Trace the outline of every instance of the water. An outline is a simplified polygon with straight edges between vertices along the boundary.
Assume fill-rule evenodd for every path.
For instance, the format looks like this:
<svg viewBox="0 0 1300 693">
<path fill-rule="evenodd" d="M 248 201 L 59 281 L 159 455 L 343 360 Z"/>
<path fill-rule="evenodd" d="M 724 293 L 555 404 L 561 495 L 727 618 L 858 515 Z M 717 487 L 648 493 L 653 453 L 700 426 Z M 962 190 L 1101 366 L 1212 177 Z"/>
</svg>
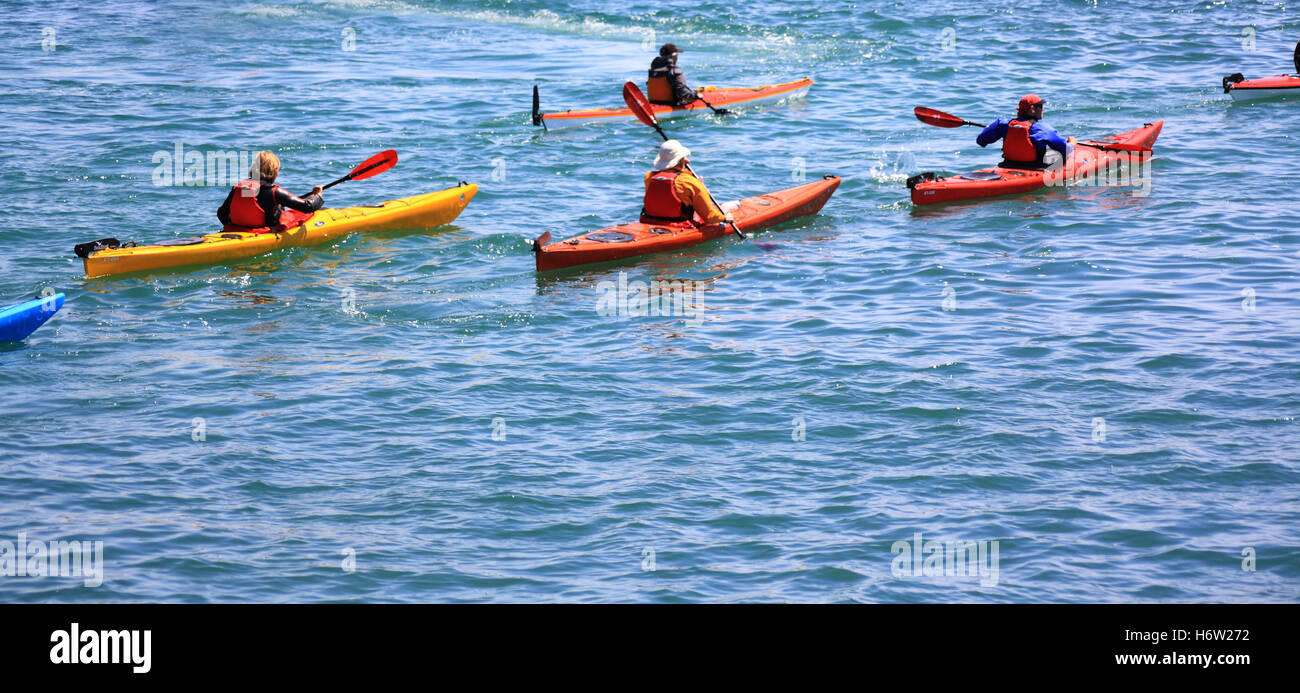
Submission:
<svg viewBox="0 0 1300 693">
<path fill-rule="evenodd" d="M 102 3 L 0 5 L 0 87 L 6 134 L 0 144 L 0 304 L 15 303 L 48 287 L 68 293 L 67 307 L 24 344 L 0 347 L 0 541 L 102 540 L 103 585 L 66 577 L 2 577 L 3 601 L 1274 601 L 1300 600 L 1300 360 L 1295 103 L 1231 104 L 1217 86 L 1222 75 L 1289 72 L 1297 14 L 1273 2 L 965 3 L 504 2 Z M 630 220 L 658 137 L 633 123 L 546 134 L 528 124 L 529 90 L 539 83 L 545 108 L 617 104 L 621 81 L 641 78 L 654 45 L 670 40 L 687 49 L 681 62 L 692 84 L 743 85 L 816 77 L 807 102 L 729 117 L 670 122 L 714 191 L 725 199 L 787 187 L 799 170 L 845 177 L 823 214 L 740 240 L 547 278 L 535 275 L 528 241 L 546 229 L 560 236 Z M 177 144 L 200 150 L 277 150 L 291 190 L 329 181 L 379 149 L 397 148 L 402 163 L 382 176 L 329 190 L 329 205 L 363 204 L 475 180 L 482 191 L 454 224 L 437 230 L 383 233 L 187 272 L 86 280 L 71 246 L 105 236 L 150 241 L 211 231 L 224 189 L 152 185 L 153 155 Z M 930 129 L 911 117 L 912 106 L 929 105 L 981 122 L 1007 113 L 1028 90 L 1048 99 L 1048 121 L 1064 133 L 1093 138 L 1165 118 L 1150 196 L 1087 187 L 922 211 L 909 204 L 903 179 L 921 170 L 961 172 L 996 160 L 967 130 Z M 704 319 L 597 315 L 598 283 L 629 278 L 701 281 Z M 893 544 L 923 538 L 999 543 L 998 578 L 894 576 Z"/>
</svg>

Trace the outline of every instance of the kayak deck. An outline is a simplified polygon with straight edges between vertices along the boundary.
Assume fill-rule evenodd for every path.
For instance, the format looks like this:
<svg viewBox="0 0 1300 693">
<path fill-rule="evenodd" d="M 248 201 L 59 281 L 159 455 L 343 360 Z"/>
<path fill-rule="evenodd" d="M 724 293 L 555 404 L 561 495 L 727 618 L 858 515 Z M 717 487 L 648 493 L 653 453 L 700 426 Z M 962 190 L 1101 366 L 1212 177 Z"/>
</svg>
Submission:
<svg viewBox="0 0 1300 693">
<path fill-rule="evenodd" d="M 549 232 L 538 238 L 534 246 L 537 271 L 545 271 L 587 264 L 620 260 L 647 254 L 691 247 L 730 233 L 730 227 L 725 225 L 698 226 L 688 223 L 656 225 L 635 222 L 607 228 L 555 242 L 549 242 Z M 828 176 L 823 179 L 787 189 L 723 204 L 721 208 L 732 213 L 738 225 L 746 232 L 768 227 L 799 217 L 818 213 L 841 183 L 840 177 Z"/>
<path fill-rule="evenodd" d="M 1093 148 L 1079 143 L 1059 171 L 1031 170 L 996 166 L 945 178 L 937 178 L 930 174 L 915 176 L 908 181 L 912 203 L 919 205 L 986 198 L 1029 192 L 1040 189 L 1056 181 L 1063 182 L 1089 175 L 1112 162 L 1124 158 L 1141 156 L 1135 152 L 1122 152 Z M 1096 144 L 1118 143 L 1151 148 L 1161 131 L 1164 120 L 1134 130 L 1098 139 Z"/>
<path fill-rule="evenodd" d="M 811 77 L 792 82 L 747 88 L 725 88 L 705 87 L 700 90 L 701 99 L 684 106 L 652 105 L 656 117 L 660 119 L 711 113 L 705 101 L 717 108 L 771 104 L 805 97 L 813 83 Z M 569 128 L 604 122 L 613 122 L 637 118 L 632 111 L 625 107 L 606 108 L 566 111 L 541 115 L 541 123 L 549 130 Z"/>
<path fill-rule="evenodd" d="M 170 241 L 166 244 L 142 245 L 95 251 L 84 257 L 86 276 L 91 277 L 223 262 L 252 257 L 283 248 L 321 244 L 350 233 L 437 227 L 452 222 L 476 194 L 477 184 L 463 183 L 457 187 L 384 202 L 378 205 L 319 210 L 293 227 L 281 232 L 256 234 L 223 232 Z"/>
<path fill-rule="evenodd" d="M 5 308 L 0 309 L 0 343 L 21 341 L 25 339 L 54 315 L 64 304 L 66 294 L 56 293 L 48 296 L 31 300 Z"/>
</svg>

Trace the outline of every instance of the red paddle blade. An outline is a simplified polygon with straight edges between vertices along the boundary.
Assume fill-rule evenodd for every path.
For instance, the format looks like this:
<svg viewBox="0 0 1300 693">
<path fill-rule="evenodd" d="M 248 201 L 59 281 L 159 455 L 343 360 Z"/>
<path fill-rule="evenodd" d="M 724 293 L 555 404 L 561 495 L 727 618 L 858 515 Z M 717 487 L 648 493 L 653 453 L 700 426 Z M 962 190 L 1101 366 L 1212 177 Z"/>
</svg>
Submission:
<svg viewBox="0 0 1300 693">
<path fill-rule="evenodd" d="M 396 151 L 389 149 L 381 152 L 371 157 L 351 171 L 349 177 L 353 180 L 362 180 L 379 174 L 390 169 L 397 164 L 398 156 Z"/>
<path fill-rule="evenodd" d="M 930 125 L 947 128 L 956 128 L 964 125 L 965 121 L 955 116 L 943 112 L 928 108 L 922 107 L 914 107 L 914 115 L 922 122 Z"/>
<path fill-rule="evenodd" d="M 657 120 L 653 113 L 653 109 L 648 100 L 634 82 L 627 81 L 623 89 L 623 96 L 626 104 L 641 122 L 652 127 L 657 126 Z"/>
</svg>

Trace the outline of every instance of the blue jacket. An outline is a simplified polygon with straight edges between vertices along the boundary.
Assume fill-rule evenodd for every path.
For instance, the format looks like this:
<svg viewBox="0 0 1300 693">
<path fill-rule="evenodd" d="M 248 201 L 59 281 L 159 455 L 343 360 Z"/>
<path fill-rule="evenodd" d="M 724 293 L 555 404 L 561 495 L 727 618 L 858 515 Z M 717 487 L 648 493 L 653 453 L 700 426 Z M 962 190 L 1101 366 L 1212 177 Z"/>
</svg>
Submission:
<svg viewBox="0 0 1300 693">
<path fill-rule="evenodd" d="M 1068 155 L 1070 148 L 1066 140 L 1056 130 L 1040 121 L 1035 121 L 1030 128 L 1030 138 L 1038 151 L 1040 162 L 1048 146 L 1057 151 L 1064 157 Z M 977 142 L 981 147 L 986 146 L 1001 139 L 1006 135 L 1008 124 L 1014 118 L 1000 118 L 983 129 L 977 137 Z"/>
</svg>

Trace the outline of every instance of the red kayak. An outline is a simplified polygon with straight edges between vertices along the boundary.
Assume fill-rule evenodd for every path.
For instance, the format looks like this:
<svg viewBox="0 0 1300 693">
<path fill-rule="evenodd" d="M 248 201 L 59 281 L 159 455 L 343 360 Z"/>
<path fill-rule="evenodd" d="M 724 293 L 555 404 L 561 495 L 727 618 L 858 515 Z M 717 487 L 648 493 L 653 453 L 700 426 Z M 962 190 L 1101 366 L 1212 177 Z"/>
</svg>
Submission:
<svg viewBox="0 0 1300 693">
<path fill-rule="evenodd" d="M 1282 75 L 1257 79 L 1245 80 L 1242 74 L 1238 73 L 1224 78 L 1222 82 L 1224 91 L 1237 101 L 1249 101 L 1284 96 L 1293 96 L 1300 95 L 1300 75 Z"/>
<path fill-rule="evenodd" d="M 691 247 L 730 233 L 729 225 L 698 226 L 690 223 L 655 225 L 634 222 L 604 229 L 551 243 L 549 231 L 534 241 L 537 272 L 587 264 L 613 261 L 653 253 Z M 772 226 L 789 220 L 819 212 L 840 184 L 841 178 L 828 176 L 821 180 L 767 194 L 722 204 L 724 210 L 730 212 L 741 229 L 746 232 Z"/>
<path fill-rule="evenodd" d="M 1058 172 L 996 166 L 945 178 L 938 177 L 932 173 L 923 173 L 908 179 L 912 203 L 919 205 L 984 198 L 1035 191 L 1055 182 L 1065 183 L 1078 178 L 1091 175 L 1114 162 L 1124 159 L 1132 160 L 1143 155 L 1129 151 L 1117 151 L 1089 146 L 1084 142 L 1079 142 Z M 1164 120 L 1134 130 L 1102 138 L 1091 143 L 1103 148 L 1110 143 L 1150 148 L 1160 134 Z"/>
</svg>

